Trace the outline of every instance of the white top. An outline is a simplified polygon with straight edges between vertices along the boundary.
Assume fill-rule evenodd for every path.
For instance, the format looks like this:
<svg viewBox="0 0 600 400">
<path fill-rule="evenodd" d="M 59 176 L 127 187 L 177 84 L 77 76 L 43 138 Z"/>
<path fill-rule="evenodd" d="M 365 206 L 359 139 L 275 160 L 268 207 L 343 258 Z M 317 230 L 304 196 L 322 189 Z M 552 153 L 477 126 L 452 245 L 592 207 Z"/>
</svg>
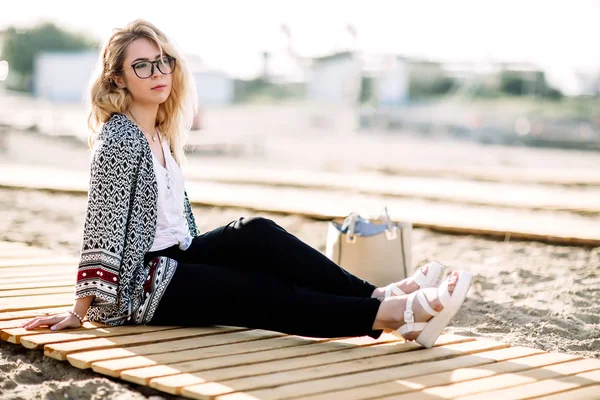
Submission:
<svg viewBox="0 0 600 400">
<path fill-rule="evenodd" d="M 152 246 L 149 251 L 155 251 L 164 249 L 178 244 L 182 250 L 186 250 L 190 246 L 192 239 L 184 215 L 184 181 L 182 173 L 171 153 L 168 143 L 165 139 L 161 139 L 161 143 L 165 159 L 165 168 L 161 165 L 153 151 L 152 154 L 155 174 L 158 187 L 157 214 L 157 224 L 156 235 Z"/>
</svg>

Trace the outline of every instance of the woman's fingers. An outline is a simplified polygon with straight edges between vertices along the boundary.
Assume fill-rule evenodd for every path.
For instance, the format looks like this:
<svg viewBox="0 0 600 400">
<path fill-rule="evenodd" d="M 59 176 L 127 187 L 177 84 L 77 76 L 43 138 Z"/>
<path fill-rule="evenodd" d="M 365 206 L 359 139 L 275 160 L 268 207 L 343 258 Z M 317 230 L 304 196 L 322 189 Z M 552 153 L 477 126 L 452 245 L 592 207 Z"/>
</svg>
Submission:
<svg viewBox="0 0 600 400">
<path fill-rule="evenodd" d="M 44 317 L 37 317 L 23 324 L 22 327 L 26 329 L 33 329 L 43 325 L 52 325 L 59 321 L 60 319 L 55 316 L 51 316 L 47 317 L 46 316 Z"/>
<path fill-rule="evenodd" d="M 70 322 L 68 318 L 66 318 L 51 326 L 50 330 L 60 330 L 70 326 Z"/>
<path fill-rule="evenodd" d="M 68 314 L 62 318 L 59 322 L 51 327 L 52 330 L 60 330 L 66 328 L 79 328 L 83 325 L 82 324 L 79 319 L 75 316 L 71 314 Z"/>
<path fill-rule="evenodd" d="M 20 327 L 27 329 L 34 329 L 38 327 L 47 325 L 52 330 L 59 330 L 70 327 L 75 328 L 82 326 L 77 319 L 70 314 L 64 314 L 57 315 L 51 316 L 43 316 L 34 318 L 20 325 Z"/>
<path fill-rule="evenodd" d="M 21 324 L 20 327 L 27 328 L 31 326 L 35 323 L 37 322 L 37 320 L 41 317 L 36 317 L 34 318 L 29 320 Z"/>
<path fill-rule="evenodd" d="M 44 323 L 43 321 L 48 317 L 37 317 L 32 320 L 28 322 L 24 325 L 24 328 L 28 329 L 32 329 L 40 326 Z"/>
</svg>

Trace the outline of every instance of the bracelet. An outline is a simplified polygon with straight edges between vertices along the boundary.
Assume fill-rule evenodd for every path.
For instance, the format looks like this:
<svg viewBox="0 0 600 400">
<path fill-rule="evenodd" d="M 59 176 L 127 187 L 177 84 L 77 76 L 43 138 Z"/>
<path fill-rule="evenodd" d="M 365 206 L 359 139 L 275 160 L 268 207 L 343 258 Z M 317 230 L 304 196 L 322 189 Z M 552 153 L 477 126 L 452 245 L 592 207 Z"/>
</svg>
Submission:
<svg viewBox="0 0 600 400">
<path fill-rule="evenodd" d="M 83 324 L 83 318 L 77 313 L 73 310 L 69 310 L 68 312 L 73 315 L 77 317 L 75 318 L 78 318 L 82 326 Z"/>
</svg>

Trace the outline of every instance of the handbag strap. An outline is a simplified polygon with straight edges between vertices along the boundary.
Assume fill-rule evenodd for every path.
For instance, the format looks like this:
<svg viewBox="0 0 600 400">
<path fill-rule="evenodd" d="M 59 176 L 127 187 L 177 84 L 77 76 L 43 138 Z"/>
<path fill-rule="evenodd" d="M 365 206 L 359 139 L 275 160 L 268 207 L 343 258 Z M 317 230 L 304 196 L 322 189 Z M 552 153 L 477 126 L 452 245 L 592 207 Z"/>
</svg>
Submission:
<svg viewBox="0 0 600 400">
<path fill-rule="evenodd" d="M 389 215 L 387 206 L 384 207 L 384 212 L 383 216 L 386 224 L 389 231 L 392 231 L 394 225 Z"/>
<path fill-rule="evenodd" d="M 392 221 L 389 215 L 387 206 L 385 206 L 384 209 L 384 215 L 383 215 L 385 222 L 387 226 L 386 232 L 386 236 L 388 240 L 392 240 L 396 239 L 397 235 L 397 227 Z"/>
<path fill-rule="evenodd" d="M 358 218 L 358 214 L 357 214 L 353 212 L 350 215 L 349 223 L 346 240 L 348 243 L 352 243 L 356 242 L 356 238 L 355 233 L 356 225 Z"/>
</svg>

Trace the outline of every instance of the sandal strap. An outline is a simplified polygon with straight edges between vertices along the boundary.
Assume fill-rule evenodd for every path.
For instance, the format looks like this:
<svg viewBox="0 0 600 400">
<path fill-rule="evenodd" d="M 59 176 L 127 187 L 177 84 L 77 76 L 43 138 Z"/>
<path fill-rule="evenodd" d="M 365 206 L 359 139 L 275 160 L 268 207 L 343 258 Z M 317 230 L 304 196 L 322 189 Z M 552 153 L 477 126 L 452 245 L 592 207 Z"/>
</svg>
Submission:
<svg viewBox="0 0 600 400">
<path fill-rule="evenodd" d="M 396 331 L 401 335 L 404 335 L 413 331 L 422 331 L 428 323 L 413 323 L 412 325 L 412 329 L 409 329 L 405 324 Z"/>
<path fill-rule="evenodd" d="M 433 317 L 440 313 L 436 311 L 429 305 L 429 304 L 423 292 L 423 291 L 420 290 L 416 292 L 417 294 L 417 298 L 419 302 L 426 312 L 430 314 Z"/>
<path fill-rule="evenodd" d="M 392 283 L 387 286 L 386 285 L 385 296 L 386 298 L 391 296 L 392 293 L 397 296 L 403 296 L 407 294 L 397 287 L 395 283 Z"/>
<path fill-rule="evenodd" d="M 422 272 L 422 268 L 419 268 L 416 273 L 412 276 L 414 282 L 420 287 L 418 288 L 423 288 L 423 286 L 427 285 L 427 283 L 428 277 Z"/>
<path fill-rule="evenodd" d="M 448 307 L 450 303 L 451 299 L 451 296 L 448 289 L 448 281 L 446 278 L 438 287 L 438 297 L 441 303 L 444 307 Z"/>
<path fill-rule="evenodd" d="M 415 323 L 414 317 L 414 313 L 412 308 L 415 297 L 417 299 L 426 312 L 428 312 L 431 316 L 435 316 L 439 313 L 430 307 L 428 302 L 422 291 L 419 290 L 407 296 L 406 308 L 404 312 L 404 318 L 405 324 L 396 331 L 401 335 L 403 335 L 410 332 L 423 330 L 427 324 L 427 322 L 419 323 Z"/>
<path fill-rule="evenodd" d="M 412 309 L 413 302 L 416 296 L 416 292 L 414 292 L 408 296 L 404 313 L 404 317 L 405 325 L 402 327 L 406 327 L 407 331 L 409 332 L 414 330 L 414 313 Z"/>
</svg>

